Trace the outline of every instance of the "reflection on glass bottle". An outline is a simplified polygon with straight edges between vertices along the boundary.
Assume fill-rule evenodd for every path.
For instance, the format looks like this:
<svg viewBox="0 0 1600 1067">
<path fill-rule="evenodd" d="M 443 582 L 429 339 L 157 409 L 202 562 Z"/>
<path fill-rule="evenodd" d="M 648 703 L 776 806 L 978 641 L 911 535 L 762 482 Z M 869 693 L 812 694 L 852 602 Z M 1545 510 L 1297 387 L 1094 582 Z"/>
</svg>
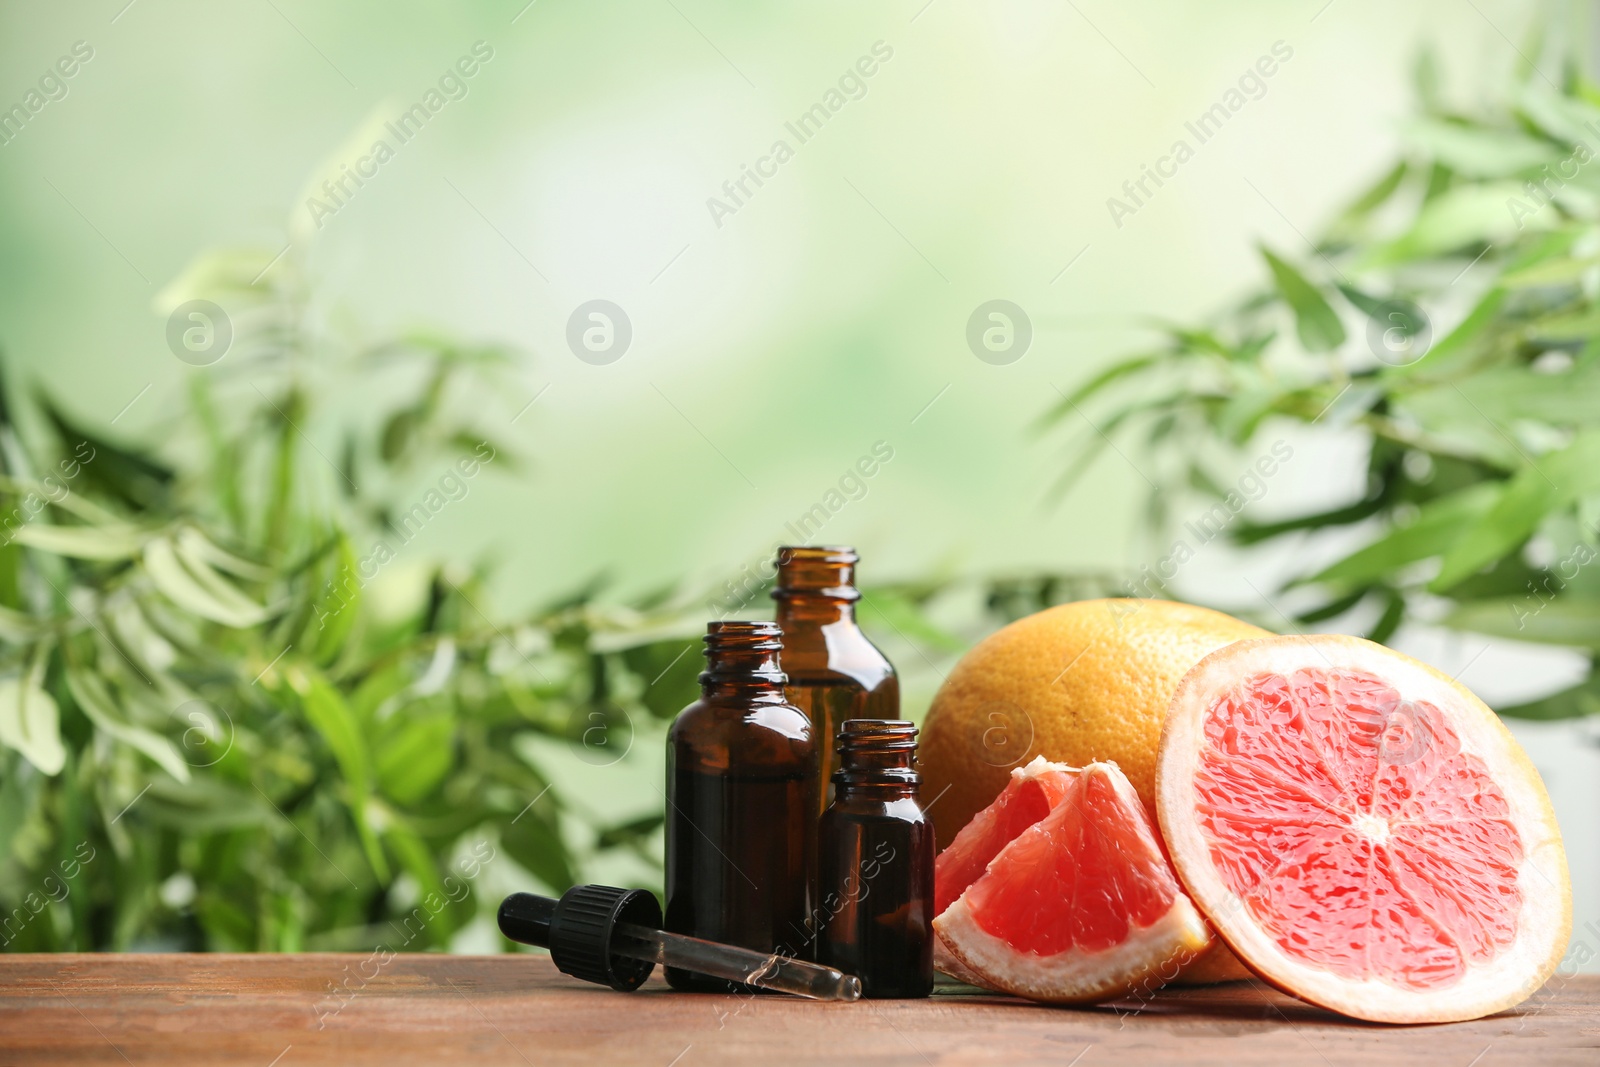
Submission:
<svg viewBox="0 0 1600 1067">
<path fill-rule="evenodd" d="M 842 722 L 854 718 L 897 719 L 899 715 L 899 684 L 893 666 L 862 632 L 855 619 L 855 604 L 861 595 L 854 585 L 854 570 L 859 557 L 853 548 L 838 546 L 791 546 L 778 549 L 776 586 L 771 594 L 777 603 L 777 622 L 783 633 L 782 666 L 789 679 L 786 690 L 789 701 L 810 716 L 820 747 L 818 810 L 825 807 L 831 796 L 831 775 L 835 764 L 831 740 Z"/>
</svg>

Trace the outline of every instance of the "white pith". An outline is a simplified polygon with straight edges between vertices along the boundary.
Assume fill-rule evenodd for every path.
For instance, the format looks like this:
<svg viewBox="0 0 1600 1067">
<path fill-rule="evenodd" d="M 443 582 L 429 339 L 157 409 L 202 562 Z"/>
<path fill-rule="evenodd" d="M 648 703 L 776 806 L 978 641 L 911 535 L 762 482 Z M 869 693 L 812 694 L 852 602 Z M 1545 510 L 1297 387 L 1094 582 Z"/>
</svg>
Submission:
<svg viewBox="0 0 1600 1067">
<path fill-rule="evenodd" d="M 1268 981 L 1309 1001 L 1364 1019 L 1395 1022 L 1439 1022 L 1476 1018 L 1516 1004 L 1539 989 L 1558 965 L 1571 932 L 1571 900 L 1565 855 L 1551 806 L 1541 780 L 1507 729 L 1481 701 L 1430 668 L 1373 643 L 1345 636 L 1249 639 L 1213 653 L 1189 672 L 1175 693 L 1163 732 L 1156 786 L 1161 829 L 1178 874 L 1193 899 L 1232 949 Z M 1197 819 L 1194 778 L 1205 743 L 1203 722 L 1216 700 L 1246 680 L 1267 671 L 1286 676 L 1305 668 L 1366 671 L 1382 677 L 1407 700 L 1430 702 L 1447 714 L 1460 738 L 1462 751 L 1478 757 L 1503 792 L 1525 852 L 1517 877 L 1522 897 L 1515 942 L 1489 962 L 1475 965 L 1468 959 L 1462 979 L 1444 987 L 1419 992 L 1374 978 L 1351 980 L 1291 956 L 1254 922 L 1245 903 L 1227 887 L 1211 861 L 1209 845 Z M 1355 828 L 1378 842 L 1388 835 L 1385 819 L 1358 815 Z"/>
<path fill-rule="evenodd" d="M 1197 909 L 1179 890 L 1170 909 L 1150 926 L 1131 930 L 1124 942 L 1097 953 L 1074 948 L 1048 957 L 1020 951 L 979 927 L 964 893 L 932 922 L 936 936 L 936 956 L 949 955 L 941 969 L 963 981 L 1037 1000 L 1060 1003 L 1084 1003 L 1108 999 L 1147 984 L 1151 990 L 1174 977 L 1180 966 L 1208 947 L 1213 940 Z M 1029 778 L 1045 771 L 1063 770 L 1074 774 L 1107 773 L 1122 800 L 1138 811 L 1145 811 L 1134 790 L 1114 764 L 1094 763 L 1080 770 L 1036 758 L 1027 767 L 1013 769 L 1012 778 Z"/>
<path fill-rule="evenodd" d="M 935 969 L 959 981 L 975 986 L 986 987 L 987 980 L 969 969 L 949 947 L 938 932 L 936 922 L 935 927 L 933 958 Z"/>
</svg>

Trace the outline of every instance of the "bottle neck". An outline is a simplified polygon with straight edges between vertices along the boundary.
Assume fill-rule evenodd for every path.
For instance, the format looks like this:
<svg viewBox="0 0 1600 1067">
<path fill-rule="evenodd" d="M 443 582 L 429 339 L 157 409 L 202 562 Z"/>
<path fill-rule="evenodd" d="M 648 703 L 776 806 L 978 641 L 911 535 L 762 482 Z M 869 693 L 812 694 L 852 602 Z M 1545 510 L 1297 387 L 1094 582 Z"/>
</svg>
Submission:
<svg viewBox="0 0 1600 1067">
<path fill-rule="evenodd" d="M 839 623 L 856 624 L 855 603 L 849 600 L 812 594 L 794 593 L 778 599 L 775 591 L 776 607 L 776 620 L 786 633 L 792 632 L 796 624 L 823 626 Z"/>
<path fill-rule="evenodd" d="M 777 620 L 787 630 L 797 623 L 819 626 L 842 622 L 855 623 L 854 605 L 861 595 L 854 585 L 854 570 L 858 557 L 854 550 L 847 547 L 788 546 L 779 549 L 776 564 L 777 571 L 772 597 L 777 603 Z"/>
<path fill-rule="evenodd" d="M 781 630 L 775 622 L 712 622 L 704 639 L 707 668 L 699 676 L 703 696 L 708 700 L 718 701 L 737 700 L 748 703 L 784 703 L 783 688 L 788 679 L 780 664 Z"/>
<path fill-rule="evenodd" d="M 910 721 L 853 719 L 842 724 L 837 736 L 837 748 L 840 758 L 839 766 L 832 776 L 837 802 L 859 797 L 881 800 L 909 798 L 916 799 L 920 792 L 921 777 L 915 766 L 917 729 Z"/>
</svg>

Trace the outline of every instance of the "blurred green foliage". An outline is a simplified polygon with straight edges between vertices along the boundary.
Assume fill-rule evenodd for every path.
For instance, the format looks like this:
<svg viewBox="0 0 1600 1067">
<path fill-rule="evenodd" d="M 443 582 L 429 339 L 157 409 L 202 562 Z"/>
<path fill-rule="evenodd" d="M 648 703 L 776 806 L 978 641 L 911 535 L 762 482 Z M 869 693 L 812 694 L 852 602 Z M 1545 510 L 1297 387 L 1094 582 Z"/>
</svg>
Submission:
<svg viewBox="0 0 1600 1067">
<path fill-rule="evenodd" d="M 441 946 L 477 913 L 475 876 L 501 854 L 557 891 L 594 852 L 631 849 L 649 861 L 656 818 L 593 827 L 593 843 L 575 846 L 562 829 L 570 806 L 524 744 L 531 737 L 564 740 L 599 763 L 634 722 L 671 716 L 694 696 L 698 657 L 683 653 L 682 614 L 662 596 L 626 607 L 600 607 L 594 585 L 519 619 L 490 615 L 487 573 L 395 556 L 438 514 L 519 461 L 492 439 L 490 398 L 510 387 L 508 352 L 415 333 L 365 348 L 342 343 L 317 315 L 295 245 L 276 263 L 271 249 L 208 254 L 161 297 L 162 309 L 199 298 L 227 305 L 233 336 L 227 360 L 191 374 L 193 391 L 158 453 L 127 446 L 79 425 L 51 398 L 15 388 L 0 414 L 0 541 L 0 939 L 8 950 L 165 948 L 237 950 Z"/>
<path fill-rule="evenodd" d="M 1417 68 L 1422 112 L 1407 125 L 1405 156 L 1347 207 L 1304 254 L 1261 248 L 1268 283 L 1208 323 L 1161 326 L 1162 344 L 1119 360 L 1086 382 L 1043 417 L 1047 427 L 1085 410 L 1101 431 L 1073 456 L 1063 488 L 1116 433 L 1139 431 L 1161 483 L 1150 500 L 1153 526 L 1170 523 L 1172 502 L 1197 493 L 1215 503 L 1237 489 L 1216 475 L 1269 419 L 1338 426 L 1359 431 L 1368 447 L 1366 493 L 1327 509 L 1264 524 L 1241 519 L 1227 528 L 1233 542 L 1250 546 L 1290 537 L 1361 536 L 1361 548 L 1326 566 L 1307 567 L 1280 592 L 1316 590 L 1319 600 L 1266 623 L 1280 629 L 1366 614 L 1371 639 L 1385 641 L 1409 619 L 1505 638 L 1574 647 L 1591 653 L 1591 674 L 1579 685 L 1535 702 L 1499 709 L 1504 715 L 1548 719 L 1600 712 L 1600 677 L 1592 666 L 1600 646 L 1600 317 L 1600 90 L 1571 69 L 1559 87 L 1529 67 L 1507 107 L 1487 115 L 1458 114 L 1439 104 L 1427 58 Z"/>
</svg>

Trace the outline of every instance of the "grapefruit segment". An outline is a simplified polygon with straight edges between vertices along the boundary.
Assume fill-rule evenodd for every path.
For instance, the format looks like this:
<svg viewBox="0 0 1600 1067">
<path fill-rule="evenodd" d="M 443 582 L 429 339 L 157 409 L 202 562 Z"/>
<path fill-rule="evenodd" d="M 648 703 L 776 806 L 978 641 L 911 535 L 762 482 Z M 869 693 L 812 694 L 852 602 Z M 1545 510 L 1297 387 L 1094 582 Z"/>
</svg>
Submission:
<svg viewBox="0 0 1600 1067">
<path fill-rule="evenodd" d="M 1207 928 L 1177 882 L 1138 794 L 1114 763 L 1093 763 L 1079 770 L 1040 759 L 1016 770 L 1002 795 L 963 829 L 936 861 L 935 901 L 950 901 L 934 921 L 943 969 L 968 982 L 1042 1001 L 1069 1003 L 1093 1002 L 1121 995 L 1143 982 L 1163 983 L 1212 942 Z"/>
<path fill-rule="evenodd" d="M 981 876 L 998 853 L 1031 826 L 1045 818 L 1057 804 L 1072 792 L 1076 780 L 1069 768 L 1037 758 L 1025 767 L 1014 769 L 1006 786 L 990 805 L 973 817 L 936 859 L 935 890 L 935 915 L 940 914 Z"/>
<path fill-rule="evenodd" d="M 1165 726 L 1157 772 L 1157 812 L 1181 882 L 1232 949 L 1259 974 L 1292 994 L 1359 1018 L 1416 1023 L 1474 1018 L 1514 1005 L 1539 988 L 1558 964 L 1570 932 L 1570 896 L 1565 857 L 1547 795 L 1535 771 L 1498 718 L 1463 686 L 1410 658 L 1358 638 L 1319 636 L 1246 640 L 1213 653 L 1191 669 L 1175 693 Z"/>
</svg>

